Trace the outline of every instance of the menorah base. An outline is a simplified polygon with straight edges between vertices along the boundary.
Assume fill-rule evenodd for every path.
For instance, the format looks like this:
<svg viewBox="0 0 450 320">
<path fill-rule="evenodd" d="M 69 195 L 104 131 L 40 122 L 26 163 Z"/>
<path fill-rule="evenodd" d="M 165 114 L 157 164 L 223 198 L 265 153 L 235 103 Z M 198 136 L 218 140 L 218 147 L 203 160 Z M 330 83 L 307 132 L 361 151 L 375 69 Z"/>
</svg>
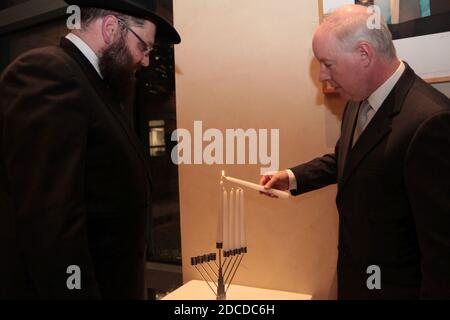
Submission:
<svg viewBox="0 0 450 320">
<path fill-rule="evenodd" d="M 226 300 L 226 294 L 242 261 L 243 257 L 247 252 L 247 248 L 242 248 L 226 252 L 223 255 L 224 259 L 222 263 L 222 251 L 219 247 L 219 264 L 216 263 L 216 253 L 191 258 L 191 263 L 197 270 L 205 282 L 214 293 L 216 297 L 216 300 Z M 216 270 L 209 264 L 212 260 L 217 268 Z M 205 266 L 207 266 L 213 272 L 214 276 L 213 277 Z M 216 275 L 217 280 L 213 279 Z M 200 270 L 197 265 L 201 267 Z M 216 290 L 213 289 L 215 285 Z"/>
<path fill-rule="evenodd" d="M 216 300 L 226 300 L 226 293 L 224 281 L 222 274 L 222 270 L 220 267 L 219 272 L 218 285 L 217 289 Z"/>
<path fill-rule="evenodd" d="M 225 293 L 220 295 L 219 294 L 216 296 L 216 300 L 226 300 L 226 294 Z"/>
</svg>

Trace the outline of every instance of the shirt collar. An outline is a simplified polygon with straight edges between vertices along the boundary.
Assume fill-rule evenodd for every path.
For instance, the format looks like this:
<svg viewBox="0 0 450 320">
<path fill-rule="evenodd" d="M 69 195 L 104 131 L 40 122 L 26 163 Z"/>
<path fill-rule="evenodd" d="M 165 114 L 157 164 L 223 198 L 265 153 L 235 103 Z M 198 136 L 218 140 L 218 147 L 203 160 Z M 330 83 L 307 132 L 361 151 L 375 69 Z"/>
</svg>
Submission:
<svg viewBox="0 0 450 320">
<path fill-rule="evenodd" d="M 371 107 L 376 111 L 380 108 L 396 84 L 399 80 L 406 68 L 405 64 L 401 61 L 400 65 L 397 69 L 391 76 L 388 80 L 387 80 L 374 92 L 369 96 L 368 100 Z"/>
<path fill-rule="evenodd" d="M 103 78 L 99 67 L 99 59 L 95 53 L 89 46 L 89 45 L 76 35 L 72 33 L 68 33 L 65 38 L 72 42 L 83 54 L 89 61 L 93 66 L 101 78 Z"/>
</svg>

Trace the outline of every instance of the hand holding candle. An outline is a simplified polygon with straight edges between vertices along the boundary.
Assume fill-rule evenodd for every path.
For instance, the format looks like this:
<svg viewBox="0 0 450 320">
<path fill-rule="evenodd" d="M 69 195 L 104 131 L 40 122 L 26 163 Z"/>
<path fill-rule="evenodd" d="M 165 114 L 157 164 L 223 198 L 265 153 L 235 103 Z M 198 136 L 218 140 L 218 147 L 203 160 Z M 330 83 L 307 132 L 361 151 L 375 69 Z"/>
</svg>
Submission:
<svg viewBox="0 0 450 320">
<path fill-rule="evenodd" d="M 263 175 L 260 180 L 260 185 L 264 187 L 266 189 L 264 190 L 275 188 L 273 189 L 282 190 L 288 190 L 289 188 L 289 176 L 286 171 L 281 171 L 279 172 L 268 172 Z M 266 192 L 262 192 L 266 195 L 273 197 L 273 195 L 269 193 L 269 194 Z"/>
<path fill-rule="evenodd" d="M 282 191 L 277 189 L 269 188 L 271 189 L 266 189 L 264 186 L 253 183 L 239 179 L 234 178 L 225 176 L 224 172 L 222 172 L 222 174 L 223 178 L 230 182 L 232 182 L 248 188 L 262 192 L 271 195 L 281 198 L 286 199 L 290 198 L 290 193 L 286 191 Z"/>
</svg>

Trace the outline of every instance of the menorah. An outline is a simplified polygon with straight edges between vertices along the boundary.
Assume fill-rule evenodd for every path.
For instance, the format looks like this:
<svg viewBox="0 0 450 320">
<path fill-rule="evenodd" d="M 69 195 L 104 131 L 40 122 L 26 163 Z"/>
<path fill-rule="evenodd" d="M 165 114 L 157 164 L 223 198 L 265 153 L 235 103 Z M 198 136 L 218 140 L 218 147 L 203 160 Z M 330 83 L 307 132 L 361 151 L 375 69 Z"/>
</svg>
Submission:
<svg viewBox="0 0 450 320">
<path fill-rule="evenodd" d="M 217 236 L 216 247 L 219 254 L 212 253 L 194 257 L 191 257 L 191 263 L 197 270 L 206 283 L 216 296 L 216 300 L 225 300 L 227 292 L 247 251 L 245 227 L 244 192 L 241 188 L 232 188 L 229 193 L 224 185 L 224 180 L 244 186 L 259 191 L 268 193 L 280 198 L 288 199 L 290 195 L 288 192 L 272 189 L 266 190 L 262 186 L 242 180 L 225 176 L 223 171 L 220 183 L 220 207 L 217 228 Z"/>
</svg>

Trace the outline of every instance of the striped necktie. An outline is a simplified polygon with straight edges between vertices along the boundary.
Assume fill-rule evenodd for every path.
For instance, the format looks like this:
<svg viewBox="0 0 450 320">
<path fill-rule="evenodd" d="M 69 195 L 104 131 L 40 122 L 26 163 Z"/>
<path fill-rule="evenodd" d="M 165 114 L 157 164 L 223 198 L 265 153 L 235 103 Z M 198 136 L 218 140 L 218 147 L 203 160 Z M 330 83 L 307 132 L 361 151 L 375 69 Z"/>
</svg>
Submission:
<svg viewBox="0 0 450 320">
<path fill-rule="evenodd" d="M 365 100 L 361 103 L 358 115 L 357 122 L 354 134 L 353 141 L 353 146 L 355 145 L 367 125 L 368 115 L 369 112 L 372 108 L 368 100 Z"/>
</svg>

